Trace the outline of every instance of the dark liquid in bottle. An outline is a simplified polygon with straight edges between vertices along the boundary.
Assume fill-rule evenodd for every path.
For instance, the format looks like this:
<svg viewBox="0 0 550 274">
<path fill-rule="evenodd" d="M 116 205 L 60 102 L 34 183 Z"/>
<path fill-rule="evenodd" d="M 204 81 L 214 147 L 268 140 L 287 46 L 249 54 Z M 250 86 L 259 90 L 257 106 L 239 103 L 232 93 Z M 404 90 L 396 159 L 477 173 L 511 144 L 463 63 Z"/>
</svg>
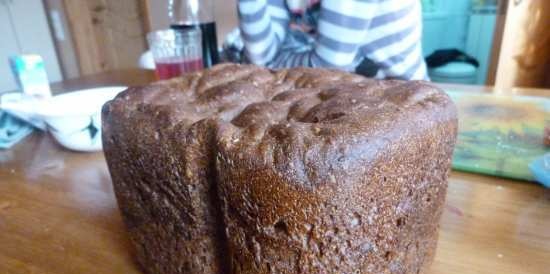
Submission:
<svg viewBox="0 0 550 274">
<path fill-rule="evenodd" d="M 194 28 L 199 27 L 201 31 L 202 35 L 202 53 L 203 67 L 208 68 L 218 63 L 219 63 L 219 56 L 217 43 L 216 26 L 216 22 L 205 22 L 207 23 L 181 24 L 177 24 L 171 25 L 171 28 L 176 30 L 181 29 Z"/>
</svg>

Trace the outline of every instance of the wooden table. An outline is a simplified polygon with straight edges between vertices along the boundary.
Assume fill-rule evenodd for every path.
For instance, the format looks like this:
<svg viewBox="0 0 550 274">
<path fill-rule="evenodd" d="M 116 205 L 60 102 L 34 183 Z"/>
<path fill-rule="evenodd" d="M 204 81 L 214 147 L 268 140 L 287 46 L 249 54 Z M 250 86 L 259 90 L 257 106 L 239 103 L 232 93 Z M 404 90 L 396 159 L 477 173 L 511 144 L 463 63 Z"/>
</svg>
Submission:
<svg viewBox="0 0 550 274">
<path fill-rule="evenodd" d="M 10 150 L 0 151 L 0 273 L 98 273 L 141 273 L 132 256 L 132 251 L 118 211 L 105 161 L 102 153 L 76 153 L 62 149 L 43 133 L 36 133 Z M 454 172 L 451 177 L 447 201 L 441 223 L 441 232 L 436 258 L 430 274 L 457 273 L 463 274 L 478 273 L 550 273 L 550 191 L 532 183 L 514 181 L 458 172 Z M 151 81 L 153 77 L 151 73 L 135 70 L 111 73 L 69 81 L 53 86 L 58 91 L 109 84 L 141 85 Z M 538 90 L 517 90 L 516 92 L 534 95 L 546 93 Z M 470 91 L 491 91 L 491 88 L 469 87 Z"/>
</svg>

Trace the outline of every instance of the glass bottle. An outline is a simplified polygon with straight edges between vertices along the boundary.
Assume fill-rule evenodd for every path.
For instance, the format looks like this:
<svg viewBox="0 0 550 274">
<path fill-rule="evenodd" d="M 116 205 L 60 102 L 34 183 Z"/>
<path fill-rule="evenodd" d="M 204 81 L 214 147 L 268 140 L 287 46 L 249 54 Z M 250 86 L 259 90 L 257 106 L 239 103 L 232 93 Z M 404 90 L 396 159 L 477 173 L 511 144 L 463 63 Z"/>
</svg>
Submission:
<svg viewBox="0 0 550 274">
<path fill-rule="evenodd" d="M 219 63 L 219 56 L 217 43 L 216 26 L 214 15 L 214 7 L 213 0 L 169 0 L 169 5 L 168 9 L 171 22 L 171 28 L 176 30 L 180 29 L 195 28 L 200 28 L 202 39 L 203 65 L 206 69 L 207 68 Z"/>
</svg>

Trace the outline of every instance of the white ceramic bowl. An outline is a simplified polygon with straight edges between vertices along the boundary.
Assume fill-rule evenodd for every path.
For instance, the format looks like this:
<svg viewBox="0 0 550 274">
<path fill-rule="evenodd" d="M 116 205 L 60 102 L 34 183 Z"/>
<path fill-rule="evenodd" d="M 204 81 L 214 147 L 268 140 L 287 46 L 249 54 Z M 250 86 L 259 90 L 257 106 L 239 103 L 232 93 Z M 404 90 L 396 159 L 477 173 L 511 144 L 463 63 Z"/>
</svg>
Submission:
<svg viewBox="0 0 550 274">
<path fill-rule="evenodd" d="M 46 128 L 56 140 L 59 143 L 66 148 L 77 151 L 97 151 L 102 149 L 101 132 L 101 109 L 104 104 L 126 88 L 122 86 L 105 87 L 82 90 L 61 94 L 42 101 L 30 100 L 26 98 L 20 93 L 15 93 L 2 96 L 2 109 L 32 123 L 39 128 Z"/>
</svg>

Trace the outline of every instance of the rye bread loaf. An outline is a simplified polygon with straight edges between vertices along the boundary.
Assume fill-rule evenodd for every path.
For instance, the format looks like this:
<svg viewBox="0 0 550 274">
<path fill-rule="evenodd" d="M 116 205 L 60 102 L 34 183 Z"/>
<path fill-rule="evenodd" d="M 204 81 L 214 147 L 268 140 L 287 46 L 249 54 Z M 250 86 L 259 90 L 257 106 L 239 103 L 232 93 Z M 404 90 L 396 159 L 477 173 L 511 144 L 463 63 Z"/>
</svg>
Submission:
<svg viewBox="0 0 550 274">
<path fill-rule="evenodd" d="M 447 95 L 426 82 L 381 81 L 329 70 L 300 68 L 276 71 L 246 65 L 221 65 L 210 69 L 142 87 L 128 89 L 103 107 L 103 135 L 104 149 L 120 210 L 136 250 L 138 262 L 150 274 L 195 273 L 249 273 L 422 273 L 433 259 L 438 235 L 438 223 L 443 207 L 457 127 L 456 109 Z"/>
</svg>

